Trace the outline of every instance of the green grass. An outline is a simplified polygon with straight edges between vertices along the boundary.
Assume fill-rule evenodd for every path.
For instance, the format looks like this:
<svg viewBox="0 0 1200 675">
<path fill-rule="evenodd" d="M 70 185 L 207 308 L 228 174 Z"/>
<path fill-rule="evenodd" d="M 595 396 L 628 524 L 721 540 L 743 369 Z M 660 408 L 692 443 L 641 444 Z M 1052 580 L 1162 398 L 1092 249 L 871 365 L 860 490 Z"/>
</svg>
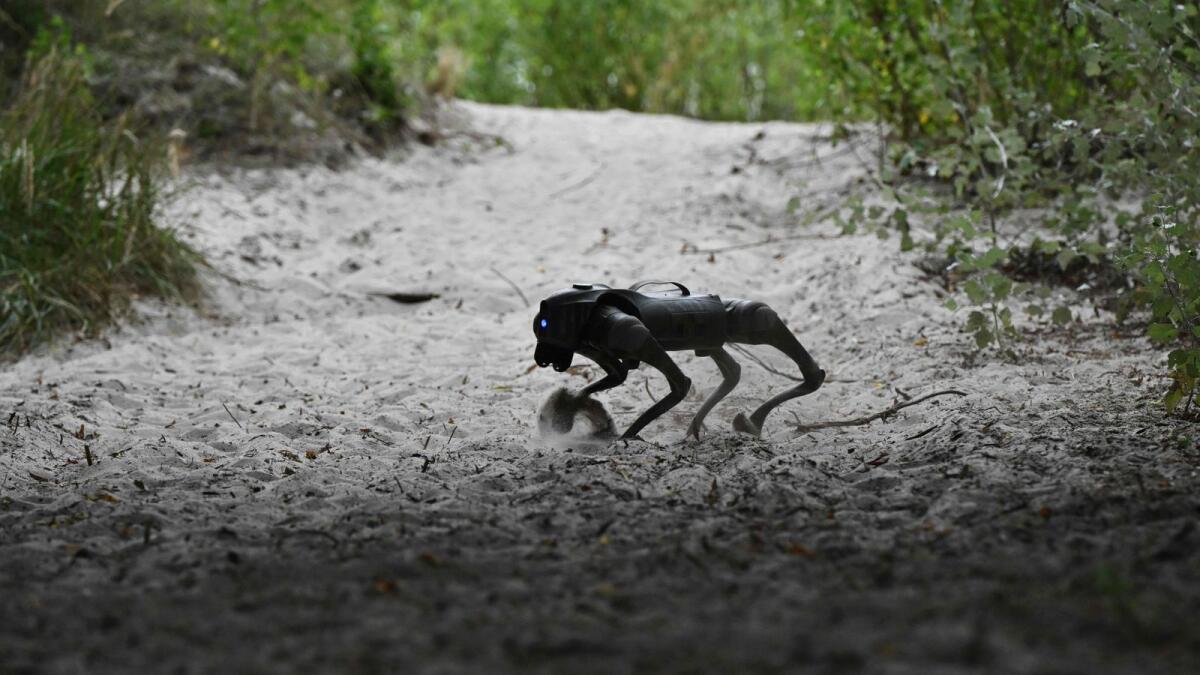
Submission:
<svg viewBox="0 0 1200 675">
<path fill-rule="evenodd" d="M 71 330 L 91 334 L 118 316 L 139 294 L 180 299 L 195 295 L 197 255 L 154 220 L 162 192 L 158 171 L 164 156 L 162 150 L 139 139 L 123 118 L 105 121 L 98 114 L 85 81 L 84 60 L 54 47 L 29 67 L 21 89 L 0 122 L 0 354 L 14 354 Z"/>
</svg>

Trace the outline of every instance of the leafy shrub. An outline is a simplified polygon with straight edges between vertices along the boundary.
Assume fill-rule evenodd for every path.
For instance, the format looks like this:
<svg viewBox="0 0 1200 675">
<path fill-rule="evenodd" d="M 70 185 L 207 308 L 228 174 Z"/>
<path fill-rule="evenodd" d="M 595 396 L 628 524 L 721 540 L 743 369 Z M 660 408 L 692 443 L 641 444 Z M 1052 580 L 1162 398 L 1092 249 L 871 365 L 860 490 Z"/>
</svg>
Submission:
<svg viewBox="0 0 1200 675">
<path fill-rule="evenodd" d="M 131 296 L 144 294 L 175 298 L 193 294 L 196 256 L 169 231 L 157 225 L 154 218 L 160 192 L 155 170 L 163 154 L 138 137 L 123 118 L 107 124 L 98 115 L 85 80 L 84 59 L 53 44 L 30 68 L 15 102 L 0 121 L 0 352 L 12 352 L 46 340 L 64 329 L 94 330 L 126 307 Z"/>
<path fill-rule="evenodd" d="M 1149 336 L 1171 347 L 1169 361 L 1175 382 L 1164 401 L 1169 409 L 1196 401 L 1200 379 L 1200 264 L 1199 260 L 1200 162 L 1196 146 L 1200 133 L 1200 22 L 1195 5 L 1131 0 L 1094 0 L 1052 3 L 987 0 L 953 3 L 894 0 L 861 0 L 814 18 L 837 36 L 836 47 L 821 54 L 854 105 L 845 112 L 851 120 L 864 108 L 893 130 L 892 163 L 884 175 L 899 206 L 859 220 L 884 231 L 902 220 L 902 246 L 914 246 L 907 229 L 907 213 L 920 213 L 932 222 L 933 237 L 917 244 L 944 253 L 966 280 L 961 286 L 972 308 L 965 325 L 982 348 L 1015 335 L 1010 304 L 1024 299 L 1026 313 L 1062 324 L 1072 320 L 1069 307 L 1046 307 L 1047 287 L 1012 281 L 1013 260 L 1052 255 L 1063 271 L 1082 259 L 1095 266 L 1112 259 L 1122 265 L 1133 284 L 1122 300 L 1121 319 L 1137 306 L 1150 310 Z M 1032 237 L 1026 228 L 1002 242 L 1003 223 L 1014 218 L 1027 221 L 1045 213 Z M 1113 206 L 1127 194 L 1142 202 L 1135 213 Z"/>
</svg>

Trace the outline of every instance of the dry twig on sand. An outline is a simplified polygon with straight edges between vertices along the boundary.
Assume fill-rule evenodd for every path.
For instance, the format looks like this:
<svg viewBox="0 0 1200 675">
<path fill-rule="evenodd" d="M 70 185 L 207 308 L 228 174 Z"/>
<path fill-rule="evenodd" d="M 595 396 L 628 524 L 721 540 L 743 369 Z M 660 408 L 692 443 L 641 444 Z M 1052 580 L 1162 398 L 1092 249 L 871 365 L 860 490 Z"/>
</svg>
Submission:
<svg viewBox="0 0 1200 675">
<path fill-rule="evenodd" d="M 739 344 L 729 342 L 728 346 L 752 361 L 768 372 L 787 379 L 798 382 L 804 382 L 804 378 L 781 371 L 772 366 L 745 347 Z M 824 383 L 852 383 L 860 380 L 847 379 L 825 378 Z"/>
<path fill-rule="evenodd" d="M 517 284 L 510 279 L 494 267 L 489 269 L 508 284 L 519 296 L 524 303 L 526 307 L 530 306 L 529 300 Z"/>
<path fill-rule="evenodd" d="M 221 401 L 222 406 L 229 416 L 235 423 L 239 429 L 244 429 L 237 418 L 233 414 L 225 403 Z"/>
<path fill-rule="evenodd" d="M 800 424 L 798 417 L 795 429 L 798 433 L 802 433 L 827 428 L 857 426 L 866 425 L 875 420 L 881 420 L 905 408 L 915 405 L 932 398 L 947 395 L 966 396 L 966 393 L 956 390 L 942 390 L 908 401 L 897 403 L 881 411 L 866 416 L 844 420 L 839 420 L 820 422 L 809 424 Z"/>
<path fill-rule="evenodd" d="M 790 241 L 807 240 L 830 240 L 838 238 L 842 235 L 814 234 L 805 234 L 780 237 L 768 237 L 759 241 L 726 246 L 722 247 L 701 249 L 687 243 L 680 252 L 685 255 L 710 254 L 722 253 L 736 250 L 740 250 Z"/>
</svg>

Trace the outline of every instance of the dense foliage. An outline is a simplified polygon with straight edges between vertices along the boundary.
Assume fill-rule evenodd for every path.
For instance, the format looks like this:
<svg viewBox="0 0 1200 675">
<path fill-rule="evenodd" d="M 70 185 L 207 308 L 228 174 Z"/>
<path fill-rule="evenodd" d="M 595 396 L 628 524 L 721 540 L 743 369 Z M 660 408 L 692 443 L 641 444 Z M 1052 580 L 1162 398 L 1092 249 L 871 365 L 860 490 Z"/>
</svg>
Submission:
<svg viewBox="0 0 1200 675">
<path fill-rule="evenodd" d="M 1063 324 L 1073 318 L 1069 306 L 1047 307 L 1048 283 L 1080 280 L 1079 268 L 1119 264 L 1127 279 L 1109 292 L 1119 292 L 1119 318 L 1140 307 L 1149 310 L 1149 336 L 1170 346 L 1169 362 L 1175 381 L 1165 400 L 1169 409 L 1196 401 L 1200 362 L 1200 265 L 1197 261 L 1200 159 L 1196 147 L 1200 126 L 1200 20 L 1196 5 L 1124 0 L 939 3 L 925 0 L 862 0 L 823 17 L 831 32 L 843 31 L 832 49 L 820 51 L 823 67 L 858 104 L 865 105 L 892 132 L 891 160 L 882 173 L 898 206 L 868 214 L 859 220 L 901 231 L 902 246 L 944 251 L 956 275 L 967 275 L 962 287 L 971 308 L 965 325 L 982 348 L 1018 335 L 1010 305 L 1024 303 L 1025 314 Z M 931 226 L 932 236 L 915 243 L 908 224 L 915 211 Z M 1112 274 L 1084 274 L 1091 285 L 1112 281 Z"/>
<path fill-rule="evenodd" d="M 826 82 L 815 69 L 810 43 L 797 37 L 806 3 L 794 0 L 739 2 L 704 0 L 599 0 L 583 3 L 566 0 L 419 0 L 408 4 L 408 25 L 420 35 L 433 37 L 438 46 L 451 45 L 465 53 L 466 72 L 459 91 L 464 97 L 551 107 L 624 108 L 641 111 L 678 113 L 710 119 L 805 119 L 824 115 L 828 105 L 823 96 Z"/>
</svg>

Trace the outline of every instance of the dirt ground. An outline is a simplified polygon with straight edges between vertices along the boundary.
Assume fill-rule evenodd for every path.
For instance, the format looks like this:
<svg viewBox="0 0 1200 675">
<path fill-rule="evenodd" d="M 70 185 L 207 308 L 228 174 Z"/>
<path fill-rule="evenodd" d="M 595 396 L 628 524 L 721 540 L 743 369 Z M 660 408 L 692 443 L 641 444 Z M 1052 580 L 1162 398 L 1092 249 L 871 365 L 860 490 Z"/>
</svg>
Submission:
<svg viewBox="0 0 1200 675">
<path fill-rule="evenodd" d="M 198 311 L 142 303 L 142 318 L 97 341 L 63 345 L 3 367 L 0 380 L 0 672 L 586 672 L 1194 673 L 1200 654 L 1199 452 L 1195 425 L 1165 419 L 1153 404 L 1164 388 L 1164 358 L 1132 329 L 1117 331 L 1109 314 L 1078 298 L 1074 325 L 1016 344 L 1018 361 L 977 354 L 931 280 L 892 242 L 800 225 L 798 216 L 862 186 L 863 160 L 817 125 L 703 123 L 670 117 L 460 105 L 476 135 L 337 172 L 319 168 L 198 174 L 171 214 L 213 264 L 211 300 Z M 540 437 L 536 409 L 556 386 L 583 386 L 596 369 L 533 370 L 531 321 L 539 298 L 576 280 L 625 285 L 646 278 L 679 280 L 697 289 L 769 302 L 785 318 L 832 378 L 819 392 L 777 410 L 760 440 L 734 434 L 729 420 L 792 382 L 742 356 L 742 386 L 712 413 L 702 441 L 683 440 L 687 421 L 719 379 L 711 361 L 678 355 L 696 389 L 681 405 L 630 443 Z M 667 390 L 663 378 L 643 369 L 601 398 L 622 428 Z M 794 423 L 848 418 L 945 388 L 967 394 L 935 398 L 868 426 L 795 433 Z M 388 293 L 435 293 L 428 303 L 398 304 Z M 753 348 L 765 365 L 792 372 L 781 355 Z"/>
</svg>

